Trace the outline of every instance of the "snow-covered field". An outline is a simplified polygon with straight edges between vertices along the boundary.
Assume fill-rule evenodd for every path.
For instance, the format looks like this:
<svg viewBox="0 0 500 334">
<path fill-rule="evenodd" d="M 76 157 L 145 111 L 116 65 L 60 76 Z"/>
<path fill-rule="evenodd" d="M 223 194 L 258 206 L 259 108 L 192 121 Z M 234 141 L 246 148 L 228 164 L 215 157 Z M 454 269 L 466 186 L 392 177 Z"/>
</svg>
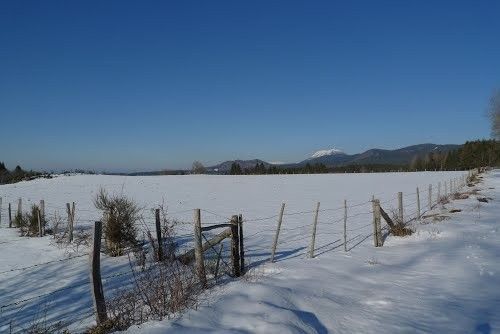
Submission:
<svg viewBox="0 0 500 334">
<path fill-rule="evenodd" d="M 420 189 L 421 211 L 428 210 L 428 185 L 432 183 L 435 202 L 439 181 L 444 195 L 444 181 L 461 176 L 464 172 L 433 172 L 411 173 L 248 176 L 179 176 L 133 177 L 76 175 L 0 186 L 0 196 L 3 200 L 0 240 L 0 332 L 7 331 L 11 322 L 17 330 L 28 322 L 44 317 L 48 322 L 67 321 L 72 329 L 81 329 L 93 322 L 88 275 L 86 248 L 70 255 L 79 257 L 67 260 L 69 250 L 57 248 L 49 236 L 41 238 L 20 238 L 15 230 L 7 228 L 6 206 L 9 201 L 16 210 L 18 197 L 23 198 L 23 209 L 44 198 L 48 217 L 56 212 L 65 217 L 65 202 L 75 202 L 77 226 L 89 226 L 101 216 L 93 207 L 92 198 L 100 187 L 132 197 L 144 208 L 143 215 L 149 224 L 153 224 L 151 209 L 163 203 L 172 217 L 189 223 L 179 225 L 179 243 L 189 247 L 192 230 L 192 209 L 201 207 L 203 224 L 225 222 L 230 215 L 242 213 L 244 219 L 246 260 L 250 265 L 246 278 L 232 280 L 214 289 L 203 298 L 201 306 L 176 319 L 129 329 L 130 333 L 201 332 L 321 333 L 332 332 L 487 332 L 500 330 L 500 313 L 499 270 L 500 239 L 498 235 L 500 170 L 486 175 L 481 194 L 495 200 L 479 205 L 475 196 L 435 208 L 433 212 L 446 211 L 453 207 L 464 211 L 447 215 L 451 218 L 435 224 L 428 220 L 413 223 L 417 233 L 407 238 L 387 237 L 383 248 L 373 248 L 371 203 L 372 195 L 381 200 L 382 206 L 387 211 L 397 207 L 397 191 L 404 192 L 405 217 L 414 217 L 416 210 L 416 186 Z M 105 295 L 129 279 L 129 275 L 115 276 L 128 270 L 128 259 L 103 257 L 102 266 Z M 268 263 L 278 213 L 282 202 L 287 203 L 275 263 Z M 316 258 L 310 259 L 306 256 L 316 202 L 321 202 L 316 243 Z M 348 202 L 348 253 L 343 250 L 343 200 Z M 49 261 L 55 262 L 17 270 Z"/>
</svg>

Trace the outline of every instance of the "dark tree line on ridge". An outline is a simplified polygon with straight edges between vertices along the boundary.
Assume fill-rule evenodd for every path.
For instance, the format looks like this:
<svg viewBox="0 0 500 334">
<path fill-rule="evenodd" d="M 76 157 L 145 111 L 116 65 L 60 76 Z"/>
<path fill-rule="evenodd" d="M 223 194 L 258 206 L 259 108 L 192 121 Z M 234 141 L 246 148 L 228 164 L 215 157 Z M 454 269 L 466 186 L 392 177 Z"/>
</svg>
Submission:
<svg viewBox="0 0 500 334">
<path fill-rule="evenodd" d="M 234 162 L 231 167 L 229 174 L 234 175 L 251 175 L 274 174 L 309 174 L 332 173 L 384 172 L 401 171 L 407 171 L 462 170 L 485 166 L 500 166 L 500 141 L 492 140 L 480 140 L 467 142 L 462 146 L 456 150 L 445 152 L 432 152 L 423 156 L 416 155 L 410 163 L 405 165 L 383 164 L 364 164 L 329 167 L 321 163 L 317 164 L 309 164 L 299 167 L 281 167 L 278 165 L 272 165 L 267 167 L 262 163 L 258 163 L 252 168 L 248 168 L 242 169 L 238 163 Z"/>
<path fill-rule="evenodd" d="M 15 183 L 24 180 L 28 180 L 37 177 L 41 176 L 42 174 L 37 172 L 31 171 L 24 171 L 20 166 L 16 166 L 14 170 L 10 171 L 8 170 L 3 162 L 0 162 L 0 184 Z"/>
</svg>

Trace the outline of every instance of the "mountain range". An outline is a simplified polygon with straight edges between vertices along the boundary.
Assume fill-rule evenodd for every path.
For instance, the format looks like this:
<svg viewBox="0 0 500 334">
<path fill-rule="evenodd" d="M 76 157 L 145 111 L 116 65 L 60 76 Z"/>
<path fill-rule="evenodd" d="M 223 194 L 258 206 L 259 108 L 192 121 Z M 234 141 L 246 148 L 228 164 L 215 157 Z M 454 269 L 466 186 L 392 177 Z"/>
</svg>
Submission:
<svg viewBox="0 0 500 334">
<path fill-rule="evenodd" d="M 427 143 L 405 147 L 393 150 L 381 149 L 371 149 L 362 153 L 354 154 L 347 154 L 335 148 L 320 150 L 314 153 L 308 158 L 300 162 L 294 163 L 279 164 L 280 167 L 289 168 L 305 166 L 308 163 L 312 165 L 321 163 L 329 167 L 334 167 L 350 165 L 389 164 L 387 165 L 402 165 L 409 164 L 415 156 L 423 157 L 431 152 L 439 152 L 443 153 L 457 149 L 462 145 L 455 145 L 451 144 L 445 145 Z M 224 173 L 230 171 L 232 163 L 238 163 L 242 169 L 255 167 L 257 163 L 262 164 L 266 167 L 274 165 L 259 159 L 252 160 L 236 160 L 226 161 L 220 164 L 207 168 L 208 172 Z"/>
</svg>

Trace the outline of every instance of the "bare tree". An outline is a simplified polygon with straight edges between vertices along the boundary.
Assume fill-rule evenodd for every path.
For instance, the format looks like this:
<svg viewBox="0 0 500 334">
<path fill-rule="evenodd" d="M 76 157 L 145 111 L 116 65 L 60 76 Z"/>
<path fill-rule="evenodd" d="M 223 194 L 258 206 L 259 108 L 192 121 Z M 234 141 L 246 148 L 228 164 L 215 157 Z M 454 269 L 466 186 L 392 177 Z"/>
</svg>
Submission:
<svg viewBox="0 0 500 334">
<path fill-rule="evenodd" d="M 194 161 L 192 165 L 192 173 L 195 174 L 204 174 L 206 170 L 202 163 L 198 161 Z"/>
<path fill-rule="evenodd" d="M 490 100 L 490 104 L 488 112 L 489 118 L 490 116 L 491 124 L 492 136 L 497 139 L 500 139 L 500 90 L 496 90 L 498 91 L 495 91 Z"/>
</svg>

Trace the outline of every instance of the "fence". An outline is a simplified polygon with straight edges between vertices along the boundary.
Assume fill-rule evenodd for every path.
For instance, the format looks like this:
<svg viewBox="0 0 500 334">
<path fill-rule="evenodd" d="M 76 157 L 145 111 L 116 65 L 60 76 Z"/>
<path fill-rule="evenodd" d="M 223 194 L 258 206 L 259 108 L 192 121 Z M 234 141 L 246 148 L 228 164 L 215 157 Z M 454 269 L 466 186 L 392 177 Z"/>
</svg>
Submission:
<svg viewBox="0 0 500 334">
<path fill-rule="evenodd" d="M 320 202 L 316 203 L 310 211 L 288 211 L 285 202 L 278 209 L 276 215 L 248 218 L 238 214 L 228 216 L 205 209 L 194 209 L 194 217 L 192 222 L 180 221 L 176 223 L 193 231 L 176 236 L 184 240 L 193 239 L 193 244 L 185 242 L 177 259 L 184 264 L 195 262 L 196 272 L 201 284 L 206 287 L 208 281 L 205 267 L 207 253 L 215 255 L 215 274 L 212 279 L 217 281 L 222 265 L 230 276 L 237 277 L 244 274 L 248 266 L 256 266 L 265 261 L 274 262 L 303 255 L 312 258 L 332 250 L 339 249 L 348 252 L 372 237 L 374 247 L 382 247 L 384 237 L 393 230 L 393 226 L 419 220 L 446 198 L 459 191 L 479 170 L 475 169 L 462 176 L 432 185 L 425 189 L 416 188 L 412 193 L 399 193 L 387 200 L 381 201 L 374 197 L 370 200 L 352 204 L 346 200 L 336 208 L 322 208 Z M 0 331 L 22 331 L 26 329 L 23 325 L 29 318 L 37 315 L 44 306 L 44 312 L 51 313 L 51 309 L 61 308 L 68 294 L 74 294 L 74 298 L 79 297 L 77 316 L 70 316 L 74 328 L 86 324 L 94 317 L 98 324 L 107 318 L 104 295 L 109 295 L 123 284 L 123 278 L 130 278 L 133 274 L 127 265 L 108 267 L 102 265 L 100 256 L 102 227 L 101 218 L 92 210 L 78 209 L 77 203 L 68 203 L 64 206 L 51 205 L 42 200 L 39 205 L 38 217 L 39 225 L 39 237 L 48 232 L 40 222 L 47 220 L 62 220 L 58 212 L 66 212 L 66 226 L 57 231 L 57 225 L 52 227 L 52 235 L 62 237 L 68 245 L 76 243 L 75 231 L 83 221 L 94 225 L 91 252 L 75 255 L 67 258 L 48 261 L 30 266 L 21 266 L 0 272 L 0 276 L 8 275 L 10 279 L 31 270 L 46 270 L 52 272 L 60 266 L 77 265 L 82 270 L 73 283 L 57 289 L 44 288 L 49 291 L 37 295 L 21 289 L 17 294 L 11 293 L 13 301 L 0 305 Z M 143 210 L 142 229 L 143 235 L 150 232 L 154 226 L 157 257 L 159 261 L 163 260 L 159 208 Z M 21 199 L 8 201 L 7 222 L 3 214 L 2 201 L 0 197 L 0 226 L 13 227 L 14 217 L 23 212 L 23 203 Z M 59 326 L 67 314 L 47 318 L 47 322 L 52 326 Z M 252 233 L 243 235 L 244 227 L 259 224 L 266 227 Z M 193 212 L 190 209 L 168 213 L 172 215 Z M 230 241 L 230 246 L 223 252 L 223 242 Z M 79 212 L 96 215 L 79 217 Z M 89 257 L 90 269 L 83 263 Z M 395 212 L 388 211 L 395 202 Z M 300 222 L 288 227 L 290 221 Z M 382 218 L 388 225 L 382 227 Z M 13 203 L 17 203 L 17 209 L 13 210 Z M 52 217 L 49 210 L 55 210 Z M 20 239 L 6 243 L 23 241 Z M 317 242 L 327 240 L 322 245 Z M 203 218 L 210 217 L 205 223 Z M 87 291 L 90 285 L 91 294 Z M 147 242 L 144 235 L 142 241 Z"/>
</svg>

